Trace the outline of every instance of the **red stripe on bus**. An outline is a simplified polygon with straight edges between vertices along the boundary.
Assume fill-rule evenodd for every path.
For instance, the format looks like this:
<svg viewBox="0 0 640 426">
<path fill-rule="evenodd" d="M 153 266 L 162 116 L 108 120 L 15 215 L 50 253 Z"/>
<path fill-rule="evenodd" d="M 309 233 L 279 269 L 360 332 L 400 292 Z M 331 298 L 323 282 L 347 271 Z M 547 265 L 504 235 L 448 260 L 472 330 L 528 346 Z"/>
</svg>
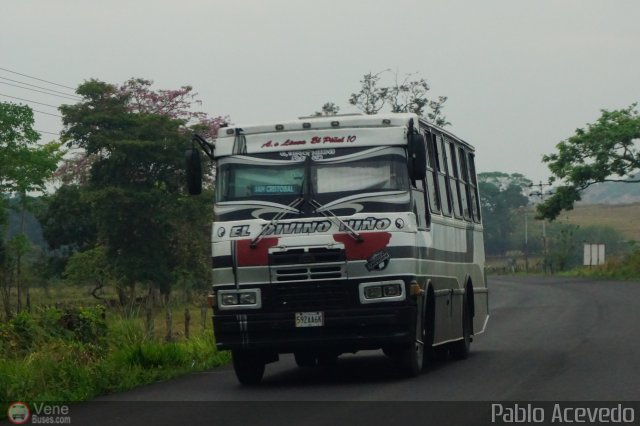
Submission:
<svg viewBox="0 0 640 426">
<path fill-rule="evenodd" d="M 358 242 L 350 234 L 337 234 L 333 235 L 334 240 L 344 244 L 346 253 L 347 260 L 365 260 L 375 253 L 388 246 L 391 238 L 391 233 L 387 232 L 372 232 L 368 233 L 362 233 L 360 234 L 362 241 Z"/>
<path fill-rule="evenodd" d="M 239 267 L 252 266 L 268 266 L 268 249 L 278 244 L 279 237 L 272 237 L 270 238 L 264 238 L 257 243 L 256 247 L 252 248 L 250 247 L 251 239 L 237 240 L 237 261 Z"/>
</svg>

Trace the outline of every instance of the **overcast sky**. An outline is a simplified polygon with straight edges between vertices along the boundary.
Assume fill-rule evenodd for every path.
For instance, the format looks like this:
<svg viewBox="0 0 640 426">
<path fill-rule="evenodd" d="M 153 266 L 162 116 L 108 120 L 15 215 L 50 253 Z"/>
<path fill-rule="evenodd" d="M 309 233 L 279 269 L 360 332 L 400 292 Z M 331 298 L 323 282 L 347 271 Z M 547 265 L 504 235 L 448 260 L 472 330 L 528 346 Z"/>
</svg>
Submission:
<svg viewBox="0 0 640 426">
<path fill-rule="evenodd" d="M 171 89 L 191 84 L 203 102 L 202 109 L 212 115 L 229 115 L 234 124 L 259 123 L 290 119 L 318 111 L 325 102 L 336 102 L 344 113 L 355 112 L 347 100 L 365 73 L 391 69 L 399 74 L 414 73 L 430 82 L 432 96 L 448 96 L 445 113 L 452 125 L 447 128 L 477 147 L 478 171 L 519 172 L 536 181 L 548 178 L 549 173 L 540 158 L 579 127 L 598 119 L 600 109 L 618 109 L 640 100 L 640 2 L 636 0 L 544 0 L 528 1 L 506 0 L 464 1 L 282 0 L 135 0 L 0 0 L 0 67 L 74 88 L 89 77 L 118 84 L 133 76 L 154 80 L 156 89 Z M 0 93 L 53 105 L 72 101 L 0 84 Z M 58 118 L 36 112 L 36 129 L 56 133 L 62 128 Z M 56 88 L 0 69 L 0 82 L 16 84 L 9 79 Z M 50 106 L 31 104 L 34 109 L 56 113 Z M 18 101 L 0 95 L 1 101 Z M 45 141 L 55 136 L 44 134 Z"/>
</svg>

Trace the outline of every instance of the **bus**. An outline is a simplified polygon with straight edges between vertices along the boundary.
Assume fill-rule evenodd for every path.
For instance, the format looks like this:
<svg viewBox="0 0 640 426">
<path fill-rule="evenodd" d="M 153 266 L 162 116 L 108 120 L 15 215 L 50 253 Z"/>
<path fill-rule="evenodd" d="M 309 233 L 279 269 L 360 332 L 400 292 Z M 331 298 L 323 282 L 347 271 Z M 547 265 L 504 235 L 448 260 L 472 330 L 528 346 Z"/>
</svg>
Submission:
<svg viewBox="0 0 640 426">
<path fill-rule="evenodd" d="M 267 363 L 278 361 L 281 354 L 293 354 L 300 368 L 332 363 L 343 353 L 382 349 L 408 378 L 416 375 L 443 352 L 459 360 L 467 357 L 473 336 L 484 332 L 489 315 L 481 212 L 475 166 L 475 150 L 470 144 L 414 114 L 383 114 L 310 117 L 272 124 L 221 128 L 213 143 L 195 135 L 193 148 L 186 151 L 188 192 L 198 195 L 202 188 L 201 149 L 215 164 L 216 175 L 212 242 L 213 284 L 209 302 L 213 309 L 213 324 L 217 348 L 231 351 L 235 373 L 241 384 L 257 384 L 262 380 Z"/>
</svg>

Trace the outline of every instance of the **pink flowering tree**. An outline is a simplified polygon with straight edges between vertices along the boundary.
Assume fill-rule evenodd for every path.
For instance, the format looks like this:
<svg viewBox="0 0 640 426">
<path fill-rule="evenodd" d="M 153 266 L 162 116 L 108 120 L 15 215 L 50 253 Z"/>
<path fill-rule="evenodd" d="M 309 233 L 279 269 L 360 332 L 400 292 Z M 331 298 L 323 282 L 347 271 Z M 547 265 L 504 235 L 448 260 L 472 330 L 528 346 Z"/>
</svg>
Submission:
<svg viewBox="0 0 640 426">
<path fill-rule="evenodd" d="M 187 135 L 195 131 L 202 136 L 210 140 L 215 139 L 219 128 L 229 124 L 229 116 L 212 116 L 198 109 L 202 104 L 192 86 L 183 86 L 179 89 L 169 90 L 153 90 L 153 81 L 139 78 L 132 78 L 120 86 L 106 85 L 101 97 L 124 102 L 127 113 L 141 115 L 154 115 L 166 117 L 181 123 L 179 131 Z M 57 170 L 54 176 L 64 184 L 86 185 L 90 170 L 95 161 L 105 154 L 104 152 L 90 152 L 85 149 L 70 153 Z M 84 93 L 85 101 L 98 101 L 92 93 Z M 68 106 L 62 106 L 61 111 L 69 111 Z M 210 169 L 209 176 L 213 180 L 214 171 Z M 82 145 L 81 141 L 75 141 L 77 148 Z M 72 146 L 74 141 L 69 141 Z"/>
<path fill-rule="evenodd" d="M 69 191 L 57 191 L 49 205 L 56 206 L 56 200 L 67 193 L 77 206 L 78 218 L 64 212 L 70 209 L 50 209 L 45 228 L 45 235 L 54 234 L 62 247 L 78 247 L 77 251 L 86 251 L 99 246 L 104 248 L 109 276 L 113 277 L 121 302 L 135 300 L 136 288 L 157 289 L 167 296 L 176 284 L 183 288 L 195 288 L 208 284 L 210 262 L 206 255 L 209 237 L 203 230 L 210 224 L 213 214 L 210 197 L 189 197 L 186 193 L 184 154 L 186 148 L 191 146 L 191 134 L 195 131 L 207 138 L 215 138 L 218 129 L 228 121 L 228 117 L 211 117 L 196 108 L 201 105 L 189 85 L 176 90 L 154 90 L 150 80 L 132 79 L 117 87 L 94 79 L 79 85 L 77 92 L 84 99 L 77 104 L 61 106 L 64 128 L 60 138 L 74 154 L 58 171 L 58 176 Z M 93 231 L 82 236 L 72 233 L 76 226 L 63 226 L 66 221 L 76 225 L 80 219 L 88 219 L 85 229 Z"/>
</svg>

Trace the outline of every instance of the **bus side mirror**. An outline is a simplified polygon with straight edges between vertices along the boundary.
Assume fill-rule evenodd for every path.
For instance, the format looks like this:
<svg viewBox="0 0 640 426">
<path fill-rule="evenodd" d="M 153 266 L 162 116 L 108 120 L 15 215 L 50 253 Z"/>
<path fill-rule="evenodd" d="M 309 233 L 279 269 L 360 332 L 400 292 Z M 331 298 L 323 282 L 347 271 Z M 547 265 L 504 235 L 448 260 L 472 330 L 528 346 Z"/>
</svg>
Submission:
<svg viewBox="0 0 640 426">
<path fill-rule="evenodd" d="M 425 139 L 423 135 L 419 134 L 413 134 L 409 136 L 408 147 L 408 154 L 409 156 L 408 161 L 409 175 L 412 180 L 423 180 L 426 176 L 426 154 Z"/>
<path fill-rule="evenodd" d="M 194 148 L 185 151 L 186 169 L 187 188 L 190 195 L 199 195 L 202 191 L 202 173 L 200 155 L 198 149 Z"/>
</svg>

